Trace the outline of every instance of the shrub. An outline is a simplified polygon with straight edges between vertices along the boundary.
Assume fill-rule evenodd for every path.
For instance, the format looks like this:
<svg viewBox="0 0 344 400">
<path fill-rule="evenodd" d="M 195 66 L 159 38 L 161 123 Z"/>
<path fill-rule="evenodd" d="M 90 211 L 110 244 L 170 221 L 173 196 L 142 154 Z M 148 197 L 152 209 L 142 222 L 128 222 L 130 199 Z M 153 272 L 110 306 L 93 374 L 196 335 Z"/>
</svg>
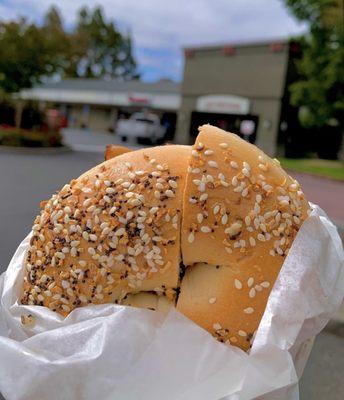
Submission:
<svg viewBox="0 0 344 400">
<path fill-rule="evenodd" d="M 8 146 L 23 147 L 58 147 L 62 146 L 62 137 L 60 133 L 56 131 L 32 131 L 2 126 L 4 127 L 0 127 L 0 145 Z"/>
</svg>

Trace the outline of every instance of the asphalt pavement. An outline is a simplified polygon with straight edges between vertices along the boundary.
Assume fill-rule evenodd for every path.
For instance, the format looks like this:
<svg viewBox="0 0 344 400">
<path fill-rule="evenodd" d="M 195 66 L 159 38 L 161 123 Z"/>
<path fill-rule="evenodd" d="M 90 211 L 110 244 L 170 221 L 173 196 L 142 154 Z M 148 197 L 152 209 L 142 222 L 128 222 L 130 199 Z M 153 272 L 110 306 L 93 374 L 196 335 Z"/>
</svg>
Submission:
<svg viewBox="0 0 344 400">
<path fill-rule="evenodd" d="M 67 143 L 75 150 L 67 152 L 51 154 L 33 153 L 21 154 L 10 151 L 5 152 L 0 149 L 0 266 L 0 273 L 5 270 L 15 249 L 31 228 L 34 217 L 39 213 L 39 202 L 50 197 L 53 192 L 60 189 L 65 183 L 103 160 L 103 149 L 106 144 L 117 142 L 112 135 L 107 135 L 101 139 L 87 132 L 85 136 L 80 136 L 82 132 L 67 131 Z M 344 333 L 341 325 L 338 329 L 327 329 L 318 336 L 300 384 L 300 400 L 343 400 L 344 382 L 343 376 L 344 366 Z M 317 184 L 320 191 L 322 186 L 321 179 Z M 324 197 L 328 187 L 325 188 Z"/>
</svg>

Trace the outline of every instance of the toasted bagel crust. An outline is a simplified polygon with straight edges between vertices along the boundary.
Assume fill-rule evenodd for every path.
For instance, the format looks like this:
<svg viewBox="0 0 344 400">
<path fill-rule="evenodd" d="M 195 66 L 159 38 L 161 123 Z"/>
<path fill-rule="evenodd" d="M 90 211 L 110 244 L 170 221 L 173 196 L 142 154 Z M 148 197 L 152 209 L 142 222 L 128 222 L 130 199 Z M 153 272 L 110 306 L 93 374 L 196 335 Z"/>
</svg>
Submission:
<svg viewBox="0 0 344 400">
<path fill-rule="evenodd" d="M 164 146 L 118 154 L 73 180 L 48 201 L 42 203 L 42 211 L 35 221 L 27 262 L 22 303 L 45 306 L 66 316 L 73 308 L 91 303 L 98 304 L 112 302 L 167 312 L 171 304 L 221 341 L 248 349 L 263 314 L 269 294 L 295 236 L 307 214 L 309 206 L 297 182 L 287 175 L 276 161 L 271 159 L 258 149 L 236 136 L 209 125 L 203 125 L 194 146 Z"/>
</svg>

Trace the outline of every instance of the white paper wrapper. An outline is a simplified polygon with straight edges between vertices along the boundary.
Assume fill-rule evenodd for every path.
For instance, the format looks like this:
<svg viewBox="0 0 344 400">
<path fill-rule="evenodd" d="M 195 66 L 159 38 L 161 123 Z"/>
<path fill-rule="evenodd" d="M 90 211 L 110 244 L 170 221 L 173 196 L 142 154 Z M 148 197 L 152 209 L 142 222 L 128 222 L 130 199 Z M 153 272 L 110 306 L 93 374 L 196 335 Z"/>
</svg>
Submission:
<svg viewBox="0 0 344 400">
<path fill-rule="evenodd" d="M 298 399 L 298 382 L 312 347 L 314 337 L 325 325 L 342 302 L 344 293 L 344 273 L 342 244 L 335 227 L 316 205 L 311 215 L 305 222 L 295 240 L 269 298 L 268 304 L 249 355 L 237 348 L 219 343 L 208 333 L 174 310 L 165 317 L 153 311 L 113 305 L 92 306 L 76 309 L 65 319 L 43 307 L 18 305 L 17 301 L 22 279 L 24 255 L 29 241 L 29 236 L 19 246 L 6 272 L 0 278 L 0 390 L 6 399 L 77 400 L 111 399 L 122 400 L 195 400 Z M 19 317 L 24 314 L 33 314 L 37 320 L 33 328 L 23 327 Z"/>
</svg>

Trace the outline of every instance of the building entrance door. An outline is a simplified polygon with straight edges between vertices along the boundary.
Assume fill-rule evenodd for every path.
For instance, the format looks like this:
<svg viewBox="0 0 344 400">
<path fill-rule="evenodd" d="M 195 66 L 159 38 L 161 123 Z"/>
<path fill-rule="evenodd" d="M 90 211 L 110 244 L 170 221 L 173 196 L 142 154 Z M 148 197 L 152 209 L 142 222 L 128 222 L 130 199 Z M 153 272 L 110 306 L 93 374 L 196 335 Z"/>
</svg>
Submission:
<svg viewBox="0 0 344 400">
<path fill-rule="evenodd" d="M 194 137 L 198 135 L 198 127 L 204 124 L 210 124 L 216 126 L 220 128 L 237 134 L 244 139 L 255 144 L 259 118 L 257 116 L 249 114 L 245 115 L 233 114 L 209 113 L 205 112 L 198 112 L 194 111 L 191 115 L 190 131 L 189 134 L 193 141 Z"/>
</svg>

